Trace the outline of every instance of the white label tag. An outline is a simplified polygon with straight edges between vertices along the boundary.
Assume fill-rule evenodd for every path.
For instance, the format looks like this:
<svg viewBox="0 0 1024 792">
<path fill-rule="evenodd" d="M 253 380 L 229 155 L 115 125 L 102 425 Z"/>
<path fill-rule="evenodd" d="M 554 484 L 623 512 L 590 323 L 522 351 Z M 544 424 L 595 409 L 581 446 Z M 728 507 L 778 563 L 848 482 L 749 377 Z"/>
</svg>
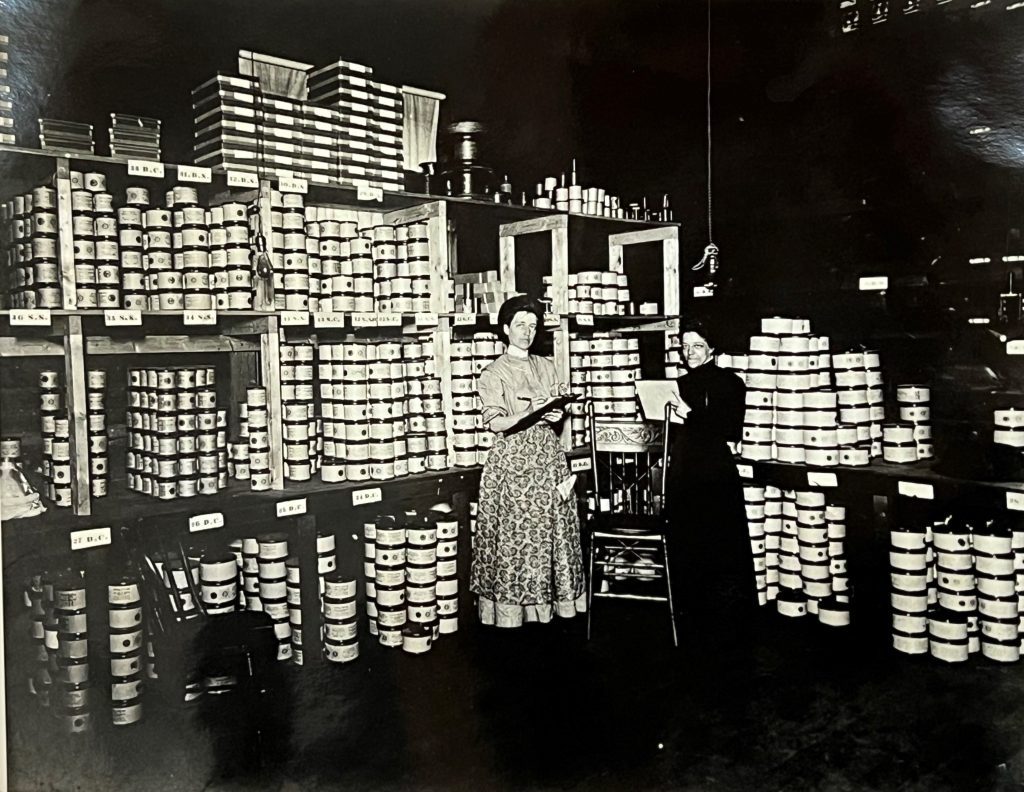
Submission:
<svg viewBox="0 0 1024 792">
<path fill-rule="evenodd" d="M 861 277 L 859 280 L 859 290 L 864 291 L 869 291 L 884 290 L 888 289 L 888 276 L 873 276 L 871 277 Z"/>
<path fill-rule="evenodd" d="M 377 325 L 381 327 L 390 326 L 402 326 L 402 314 L 398 313 L 384 312 L 377 313 Z"/>
<path fill-rule="evenodd" d="M 428 312 L 423 313 L 415 313 L 415 324 L 419 326 L 438 326 L 439 318 L 436 313 Z"/>
<path fill-rule="evenodd" d="M 377 314 L 368 312 L 356 312 L 352 314 L 352 321 L 353 327 L 376 327 L 378 323 L 377 320 Z"/>
<path fill-rule="evenodd" d="M 475 325 L 476 321 L 476 314 L 460 312 L 453 315 L 453 325 L 460 326 Z"/>
<path fill-rule="evenodd" d="M 282 326 L 308 326 L 310 316 L 308 311 L 283 311 L 280 315 Z"/>
<path fill-rule="evenodd" d="M 141 310 L 137 309 L 104 309 L 104 322 L 106 326 L 138 326 L 142 324 L 142 317 Z"/>
<path fill-rule="evenodd" d="M 1024 339 L 1017 339 L 1019 340 L 1008 341 L 1006 345 L 1006 353 L 1009 355 L 1020 355 L 1024 354 Z"/>
<path fill-rule="evenodd" d="M 489 320 L 491 325 L 498 325 L 499 321 L 499 313 L 489 313 Z"/>
<path fill-rule="evenodd" d="M 223 513 L 218 512 L 206 514 L 196 515 L 189 518 L 189 528 L 190 532 L 195 532 L 219 528 L 224 526 L 224 518 Z"/>
<path fill-rule="evenodd" d="M 379 502 L 382 500 L 382 490 L 378 487 L 352 491 L 352 502 L 353 506 L 361 505 Z"/>
<path fill-rule="evenodd" d="M 180 182 L 203 183 L 211 183 L 212 179 L 212 172 L 210 168 L 198 166 L 179 165 L 177 168 L 177 178 Z"/>
<path fill-rule="evenodd" d="M 226 171 L 226 178 L 227 186 L 237 188 L 259 188 L 259 179 L 257 174 L 237 171 Z"/>
<path fill-rule="evenodd" d="M 111 531 L 109 527 L 101 527 L 70 532 L 70 542 L 72 550 L 79 550 L 102 546 L 110 545 L 111 541 Z"/>
<path fill-rule="evenodd" d="M 809 471 L 807 475 L 808 486 L 815 487 L 838 487 L 838 482 L 837 477 L 835 473 L 827 472 Z"/>
<path fill-rule="evenodd" d="M 281 177 L 278 183 L 280 191 L 284 193 L 293 193 L 306 194 L 308 191 L 308 183 L 305 179 Z"/>
<path fill-rule="evenodd" d="M 594 326 L 594 316 L 590 314 L 579 314 L 576 318 L 579 325 L 582 326 Z"/>
<path fill-rule="evenodd" d="M 587 471 L 591 470 L 591 461 L 590 457 L 579 457 L 570 460 L 570 472 L 574 473 Z"/>
<path fill-rule="evenodd" d="M 52 321 L 51 310 L 47 308 L 37 308 L 35 309 L 11 309 L 10 314 L 10 324 L 13 326 L 50 326 Z"/>
<path fill-rule="evenodd" d="M 1017 511 L 1024 511 L 1024 492 L 1014 492 L 1008 491 L 1006 494 L 1006 501 L 1007 509 Z"/>
<path fill-rule="evenodd" d="M 713 296 L 713 291 L 707 287 L 703 286 L 698 286 L 693 288 L 693 297 L 696 298 L 710 297 Z"/>
<path fill-rule="evenodd" d="M 746 479 L 753 479 L 754 475 L 752 466 L 745 464 L 737 464 L 737 471 L 740 477 Z"/>
<path fill-rule="evenodd" d="M 383 201 L 383 191 L 381 187 L 357 186 L 357 200 L 362 201 Z"/>
<path fill-rule="evenodd" d="M 544 325 L 547 327 L 559 327 L 559 318 L 558 314 L 550 313 L 546 313 L 544 316 Z"/>
<path fill-rule="evenodd" d="M 932 485 L 915 482 L 900 481 L 898 484 L 898 490 L 899 494 L 904 496 L 930 500 L 934 500 L 934 489 Z"/>
<path fill-rule="evenodd" d="M 164 178 L 165 174 L 164 164 L 160 162 L 141 160 L 133 160 L 129 159 L 127 163 L 127 167 L 128 175 L 135 176 L 157 178 Z"/>
<path fill-rule="evenodd" d="M 217 325 L 217 313 L 214 308 L 209 310 L 186 310 L 183 314 L 183 322 L 185 326 L 204 325 Z"/>
<path fill-rule="evenodd" d="M 276 504 L 276 514 L 278 518 L 297 516 L 305 514 L 307 509 L 307 498 L 300 498 L 287 501 L 281 501 Z"/>
<path fill-rule="evenodd" d="M 318 312 L 313 314 L 314 323 L 314 327 L 319 328 L 337 328 L 345 326 L 345 313 L 322 313 Z"/>
</svg>

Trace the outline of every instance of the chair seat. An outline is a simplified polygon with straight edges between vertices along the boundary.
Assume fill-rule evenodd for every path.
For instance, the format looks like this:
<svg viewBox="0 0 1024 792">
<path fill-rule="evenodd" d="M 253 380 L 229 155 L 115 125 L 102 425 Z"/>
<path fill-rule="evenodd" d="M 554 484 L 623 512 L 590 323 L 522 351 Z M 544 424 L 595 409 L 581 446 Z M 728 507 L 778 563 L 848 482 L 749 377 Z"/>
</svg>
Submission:
<svg viewBox="0 0 1024 792">
<path fill-rule="evenodd" d="M 659 515 L 651 515 L 620 513 L 598 513 L 589 522 L 590 529 L 593 534 L 601 533 L 622 536 L 633 536 L 643 534 L 650 534 L 652 539 L 660 537 L 666 531 L 666 521 Z"/>
</svg>

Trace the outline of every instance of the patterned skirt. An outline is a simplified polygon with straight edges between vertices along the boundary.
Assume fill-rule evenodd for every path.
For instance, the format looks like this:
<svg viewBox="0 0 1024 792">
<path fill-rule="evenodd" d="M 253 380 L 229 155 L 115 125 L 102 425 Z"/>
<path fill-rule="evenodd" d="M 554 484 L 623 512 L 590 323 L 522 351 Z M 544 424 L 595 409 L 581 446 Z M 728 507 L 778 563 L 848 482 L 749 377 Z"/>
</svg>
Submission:
<svg viewBox="0 0 1024 792">
<path fill-rule="evenodd" d="M 570 475 L 567 463 L 554 432 L 547 424 L 539 424 L 521 432 L 497 439 L 489 455 L 482 475 L 471 571 L 471 590 L 478 595 L 478 609 L 482 623 L 514 628 L 528 621 L 550 622 L 553 612 L 568 618 L 585 610 L 585 592 L 578 515 L 574 498 L 563 500 L 556 487 Z"/>
</svg>

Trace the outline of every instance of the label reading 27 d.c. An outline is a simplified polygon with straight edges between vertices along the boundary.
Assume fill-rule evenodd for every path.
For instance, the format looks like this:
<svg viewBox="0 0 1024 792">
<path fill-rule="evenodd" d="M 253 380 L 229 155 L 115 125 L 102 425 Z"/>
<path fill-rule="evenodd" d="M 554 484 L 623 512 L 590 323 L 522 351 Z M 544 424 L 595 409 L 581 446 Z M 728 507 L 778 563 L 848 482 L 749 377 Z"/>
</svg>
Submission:
<svg viewBox="0 0 1024 792">
<path fill-rule="evenodd" d="M 111 531 L 109 527 L 101 527 L 70 532 L 70 538 L 71 550 L 79 550 L 102 546 L 110 545 L 111 541 Z"/>
</svg>

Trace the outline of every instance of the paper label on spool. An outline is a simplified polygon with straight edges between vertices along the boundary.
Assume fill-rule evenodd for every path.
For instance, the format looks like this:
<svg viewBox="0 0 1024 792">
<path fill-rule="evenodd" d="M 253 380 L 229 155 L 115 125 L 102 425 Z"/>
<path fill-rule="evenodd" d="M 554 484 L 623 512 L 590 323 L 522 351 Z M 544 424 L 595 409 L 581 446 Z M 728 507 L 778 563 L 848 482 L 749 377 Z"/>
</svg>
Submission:
<svg viewBox="0 0 1024 792">
<path fill-rule="evenodd" d="M 1006 353 L 1009 355 L 1024 355 L 1024 339 L 1019 339 L 1017 340 L 1008 341 L 1006 345 Z"/>
<path fill-rule="evenodd" d="M 259 188 L 259 179 L 257 174 L 253 173 L 234 171 L 226 171 L 226 181 L 228 187 L 245 188 Z"/>
<path fill-rule="evenodd" d="M 361 186 L 357 186 L 357 200 L 364 201 L 383 201 L 383 189 L 379 187 Z"/>
<path fill-rule="evenodd" d="M 52 321 L 50 308 L 37 308 L 35 309 L 11 309 L 10 314 L 10 324 L 13 326 L 50 326 Z"/>
<path fill-rule="evenodd" d="M 108 545 L 111 545 L 111 531 L 109 527 L 101 527 L 99 528 L 85 529 L 71 532 L 70 536 L 71 550 L 79 550 Z"/>
<path fill-rule="evenodd" d="M 198 515 L 195 515 L 189 518 L 189 528 L 190 532 L 195 532 L 219 528 L 224 526 L 224 517 L 222 513 L 218 512 Z"/>
<path fill-rule="evenodd" d="M 345 313 L 322 313 L 318 312 L 313 314 L 314 320 L 314 327 L 318 328 L 345 327 Z"/>
<path fill-rule="evenodd" d="M 305 514 L 307 510 L 307 498 L 300 498 L 291 500 L 278 502 L 276 505 L 276 516 L 279 518 L 297 516 Z"/>
<path fill-rule="evenodd" d="M 179 182 L 204 183 L 211 183 L 212 179 L 212 172 L 210 168 L 198 166 L 179 165 L 177 168 L 177 178 Z"/>
<path fill-rule="evenodd" d="M 215 309 L 207 310 L 186 310 L 183 314 L 183 322 L 185 326 L 206 325 L 217 325 L 217 313 Z"/>
<path fill-rule="evenodd" d="M 899 494 L 907 497 L 913 497 L 930 500 L 934 499 L 934 489 L 932 485 L 915 482 L 900 481 L 898 484 L 898 490 Z"/>
<path fill-rule="evenodd" d="M 417 326 L 437 326 L 439 319 L 437 313 L 427 312 L 417 313 L 416 312 L 414 321 Z"/>
<path fill-rule="evenodd" d="M 453 315 L 453 325 L 458 326 L 473 325 L 476 321 L 476 314 L 460 312 Z M 545 317 L 545 322 L 547 321 L 547 317 Z"/>
<path fill-rule="evenodd" d="M 1012 492 L 1008 491 L 1006 494 L 1006 501 L 1007 509 L 1017 511 L 1024 511 L 1024 492 Z"/>
<path fill-rule="evenodd" d="M 305 179 L 285 177 L 280 177 L 278 181 L 278 185 L 281 192 L 286 193 L 293 193 L 306 194 L 308 191 L 308 183 Z"/>
<path fill-rule="evenodd" d="M 570 460 L 570 472 L 582 472 L 591 470 L 591 461 L 590 457 L 581 457 Z"/>
<path fill-rule="evenodd" d="M 127 164 L 128 176 L 135 176 L 157 178 L 163 179 L 165 175 L 164 164 L 160 162 L 128 159 Z"/>
<path fill-rule="evenodd" d="M 888 289 L 888 276 L 872 276 L 870 277 L 860 277 L 858 284 L 859 291 L 869 291 L 884 290 Z"/>
<path fill-rule="evenodd" d="M 382 490 L 378 487 L 364 489 L 352 491 L 352 504 L 355 506 L 379 502 L 382 500 Z"/>
<path fill-rule="evenodd" d="M 310 316 L 308 311 L 282 311 L 280 315 L 282 326 L 308 326 Z"/>
<path fill-rule="evenodd" d="M 388 326 L 402 326 L 402 314 L 389 312 L 377 312 L 377 326 L 383 327 Z"/>
<path fill-rule="evenodd" d="M 499 313 L 490 313 L 489 318 L 490 324 L 495 325 L 499 323 Z"/>
<path fill-rule="evenodd" d="M 594 326 L 594 319 L 593 315 L 589 314 L 580 314 L 576 316 L 577 322 L 580 326 Z"/>
<path fill-rule="evenodd" d="M 698 286 L 693 288 L 693 298 L 713 297 L 713 292 L 710 288 L 703 286 Z"/>
<path fill-rule="evenodd" d="M 352 314 L 352 321 L 353 327 L 375 327 L 378 325 L 377 314 L 369 312 L 356 312 Z"/>
<path fill-rule="evenodd" d="M 809 471 L 807 475 L 808 486 L 815 487 L 834 487 L 838 486 L 838 481 L 835 473 L 825 472 Z"/>
<path fill-rule="evenodd" d="M 104 309 L 104 322 L 105 326 L 138 326 L 142 324 L 142 317 L 141 310 L 137 309 Z"/>
<path fill-rule="evenodd" d="M 752 466 L 744 464 L 737 464 L 737 470 L 738 474 L 741 478 L 748 479 L 753 479 L 754 475 Z"/>
</svg>

